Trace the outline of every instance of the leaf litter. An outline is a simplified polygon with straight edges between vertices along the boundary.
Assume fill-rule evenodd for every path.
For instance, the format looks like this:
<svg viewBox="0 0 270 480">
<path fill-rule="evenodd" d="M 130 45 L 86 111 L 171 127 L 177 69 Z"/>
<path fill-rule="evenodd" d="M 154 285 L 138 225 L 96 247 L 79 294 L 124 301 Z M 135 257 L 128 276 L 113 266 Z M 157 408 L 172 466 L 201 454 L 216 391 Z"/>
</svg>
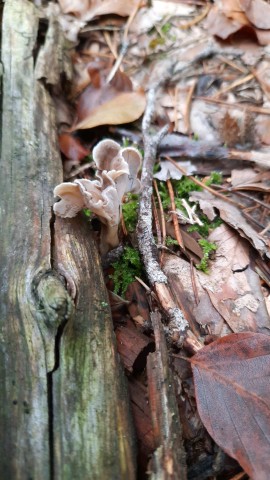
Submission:
<svg viewBox="0 0 270 480">
<path fill-rule="evenodd" d="M 191 359 L 195 387 L 188 367 L 174 368 L 174 379 L 180 393 L 176 396 L 185 440 L 189 479 L 232 478 L 242 469 L 253 479 L 267 479 L 270 466 L 269 423 L 269 295 L 270 274 L 269 269 L 269 162 L 269 126 L 270 110 L 269 51 L 270 40 L 269 3 L 262 0 L 245 0 L 218 1 L 208 5 L 202 0 L 185 2 L 156 0 L 144 2 L 60 0 L 47 9 L 47 15 L 56 17 L 66 36 L 67 50 L 73 69 L 73 78 L 52 89 L 57 111 L 59 142 L 64 169 L 69 178 L 95 181 L 92 154 L 94 146 L 105 137 L 117 140 L 124 147 L 139 148 L 147 156 L 148 144 L 142 132 L 142 116 L 150 114 L 151 119 L 147 133 L 150 139 L 168 124 L 170 130 L 158 142 L 154 177 L 158 180 L 152 202 L 154 216 L 152 230 L 158 263 L 165 275 L 177 305 L 188 322 L 190 332 L 181 344 L 175 324 L 171 326 L 163 306 L 173 304 L 167 292 L 162 302 L 164 327 L 173 366 L 197 351 Z M 139 268 L 136 252 L 136 273 L 122 271 L 121 251 L 138 252 L 137 234 L 134 226 L 138 218 L 139 198 L 124 197 L 127 225 L 123 215 L 118 237 L 123 247 L 111 261 L 111 267 L 105 272 L 108 288 L 114 290 L 112 278 L 117 278 L 117 290 L 129 299 L 112 306 L 116 330 L 123 323 L 139 330 L 146 344 L 153 335 L 151 312 L 164 293 L 161 287 L 150 285 L 145 270 Z M 139 468 L 145 472 L 152 468 L 144 454 L 144 447 L 151 456 L 159 442 L 148 415 L 142 411 L 139 417 L 136 412 L 135 425 L 139 438 Z M 133 404 L 140 405 L 140 396 L 147 393 L 142 387 L 145 377 L 135 378 L 128 372 Z M 92 222 L 98 241 L 100 229 L 92 212 L 85 212 Z M 155 100 L 149 108 L 146 98 L 154 84 Z M 142 424 L 144 419 L 148 426 L 147 441 L 142 435 Z M 126 362 L 129 357 L 128 346 L 119 349 Z M 215 184 L 214 172 L 220 172 L 224 177 Z M 202 427 L 198 413 L 204 425 L 216 443 L 212 441 Z M 177 168 L 167 157 L 173 157 L 181 168 Z M 238 463 L 221 454 L 218 446 Z M 203 263 L 204 271 L 197 269 Z"/>
</svg>

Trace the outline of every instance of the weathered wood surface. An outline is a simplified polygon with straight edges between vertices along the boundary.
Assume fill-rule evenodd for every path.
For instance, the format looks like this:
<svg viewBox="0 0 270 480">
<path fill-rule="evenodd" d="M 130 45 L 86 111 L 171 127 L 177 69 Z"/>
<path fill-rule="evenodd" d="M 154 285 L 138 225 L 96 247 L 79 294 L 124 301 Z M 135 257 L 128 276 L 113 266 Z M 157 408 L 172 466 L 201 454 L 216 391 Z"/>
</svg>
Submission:
<svg viewBox="0 0 270 480">
<path fill-rule="evenodd" d="M 158 311 L 153 311 L 151 315 L 155 338 L 156 348 L 156 352 L 148 354 L 147 363 L 147 370 L 149 401 L 151 411 L 155 444 L 155 451 L 151 459 L 149 467 L 151 480 L 186 480 L 187 476 L 186 457 L 185 451 L 183 443 L 182 430 L 176 398 L 174 381 L 168 358 L 168 353 L 160 315 Z"/>
<path fill-rule="evenodd" d="M 0 479 L 45 479 L 131 479 L 135 478 L 133 438 L 123 378 L 116 353 L 107 297 L 94 240 L 80 219 L 66 222 L 54 221 L 52 214 L 53 187 L 62 180 L 62 167 L 57 145 L 54 107 L 46 85 L 56 81 L 55 75 L 49 76 L 58 62 L 58 77 L 63 65 L 61 36 L 57 31 L 56 21 L 51 21 L 44 46 L 38 51 L 37 37 L 39 24 L 39 13 L 33 3 L 27 0 L 6 0 L 2 24 L 2 126 L 0 190 L 1 194 L 0 231 L 1 256 L 0 261 L 1 294 L 0 305 Z"/>
</svg>

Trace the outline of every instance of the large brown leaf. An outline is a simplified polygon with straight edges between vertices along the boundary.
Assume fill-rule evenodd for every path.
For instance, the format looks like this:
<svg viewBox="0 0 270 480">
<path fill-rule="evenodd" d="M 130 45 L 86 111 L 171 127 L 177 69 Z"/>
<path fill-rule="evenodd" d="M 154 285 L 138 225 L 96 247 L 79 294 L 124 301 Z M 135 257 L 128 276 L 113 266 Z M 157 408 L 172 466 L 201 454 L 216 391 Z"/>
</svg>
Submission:
<svg viewBox="0 0 270 480">
<path fill-rule="evenodd" d="M 82 121 L 75 125 L 72 130 L 87 129 L 102 125 L 114 125 L 132 122 L 138 119 L 143 114 L 146 104 L 144 92 L 138 91 L 136 92 L 126 92 L 122 93 L 89 112 L 89 115 L 85 117 Z"/>
<path fill-rule="evenodd" d="M 91 83 L 79 97 L 77 107 L 77 117 L 75 125 L 72 127 L 72 131 L 82 129 L 92 128 L 101 125 L 114 125 L 132 122 L 138 119 L 144 111 L 146 102 L 143 90 L 133 91 L 132 83 L 126 74 L 118 71 L 108 84 L 106 79 L 110 70 L 106 68 L 102 69 L 99 65 L 92 64 L 88 69 L 91 77 Z"/>
<path fill-rule="evenodd" d="M 218 340 L 203 349 L 191 359 L 195 385 L 197 403 L 199 414 L 206 428 L 217 444 L 231 456 L 236 459 L 253 480 L 269 480 L 270 464 L 270 337 L 266 335 L 253 333 L 230 334 Z"/>
</svg>

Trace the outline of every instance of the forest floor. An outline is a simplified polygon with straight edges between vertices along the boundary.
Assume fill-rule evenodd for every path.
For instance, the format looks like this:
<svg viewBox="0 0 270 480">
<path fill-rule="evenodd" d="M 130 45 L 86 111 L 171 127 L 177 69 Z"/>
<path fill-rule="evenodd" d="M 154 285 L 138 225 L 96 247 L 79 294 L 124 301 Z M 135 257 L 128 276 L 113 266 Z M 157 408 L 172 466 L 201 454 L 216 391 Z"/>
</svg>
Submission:
<svg viewBox="0 0 270 480">
<path fill-rule="evenodd" d="M 139 478 L 144 478 L 160 468 L 164 475 L 150 478 L 179 478 L 179 461 L 190 480 L 219 479 L 268 479 L 270 466 L 270 406 L 269 402 L 270 348 L 270 276 L 269 261 L 270 205 L 270 4 L 262 0 L 205 1 L 121 0 L 104 1 L 61 0 L 47 8 L 47 18 L 54 16 L 65 33 L 67 62 L 72 62 L 72 73 L 63 72 L 63 83 L 53 93 L 57 109 L 60 149 L 63 157 L 64 177 L 69 184 L 85 178 L 100 188 L 96 170 L 115 171 L 115 156 L 136 155 L 143 158 L 138 183 L 130 168 L 129 176 L 136 185 L 115 207 L 119 214 L 118 246 L 108 253 L 102 244 L 98 211 L 84 203 L 85 221 L 91 221 L 100 245 L 119 351 L 127 375 L 138 445 Z M 106 144 L 102 153 L 102 170 L 92 150 L 103 139 L 111 139 L 119 144 L 119 150 L 114 156 Z M 102 208 L 108 200 L 104 176 Z M 117 174 L 111 174 L 110 187 L 117 185 Z M 49 24 L 44 20 L 44 32 L 40 31 L 40 41 Z M 170 378 L 175 387 L 171 393 Z"/>
</svg>

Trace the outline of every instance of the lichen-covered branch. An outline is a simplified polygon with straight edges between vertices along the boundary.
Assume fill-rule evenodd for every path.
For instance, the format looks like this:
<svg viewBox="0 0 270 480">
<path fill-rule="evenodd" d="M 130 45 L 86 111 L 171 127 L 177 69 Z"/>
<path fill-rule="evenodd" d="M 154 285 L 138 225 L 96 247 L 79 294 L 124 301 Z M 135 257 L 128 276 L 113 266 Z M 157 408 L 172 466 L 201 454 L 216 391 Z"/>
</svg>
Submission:
<svg viewBox="0 0 270 480">
<path fill-rule="evenodd" d="M 144 264 L 150 284 L 155 290 L 159 301 L 163 310 L 169 318 L 170 328 L 172 329 L 174 338 L 178 337 L 180 344 L 184 334 L 188 326 L 186 319 L 174 300 L 168 284 L 167 277 L 161 269 L 158 260 L 158 251 L 154 239 L 152 229 L 152 209 L 151 200 L 153 189 L 152 185 L 153 175 L 153 169 L 156 159 L 158 146 L 162 138 L 168 131 L 168 126 L 166 126 L 159 132 L 152 135 L 150 131 L 151 125 L 155 110 L 155 100 L 157 85 L 149 89 L 147 105 L 142 124 L 144 148 L 144 157 L 141 180 L 141 192 L 139 212 L 139 218 L 137 228 L 137 235 L 139 248 Z"/>
</svg>

